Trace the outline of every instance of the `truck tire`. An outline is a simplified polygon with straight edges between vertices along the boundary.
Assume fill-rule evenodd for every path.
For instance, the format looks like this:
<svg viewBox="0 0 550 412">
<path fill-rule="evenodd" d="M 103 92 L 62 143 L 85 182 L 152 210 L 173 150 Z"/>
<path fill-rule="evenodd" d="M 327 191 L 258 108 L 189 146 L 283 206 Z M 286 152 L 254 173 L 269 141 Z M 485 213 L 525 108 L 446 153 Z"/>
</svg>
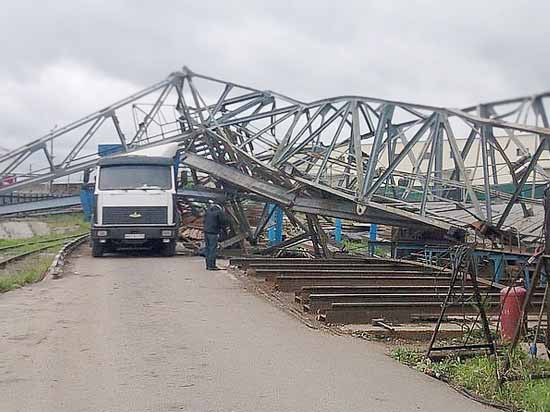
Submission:
<svg viewBox="0 0 550 412">
<path fill-rule="evenodd" d="M 98 242 L 94 241 L 93 243 L 92 241 L 92 256 L 95 257 L 102 257 L 104 253 L 104 246 Z"/>
<path fill-rule="evenodd" d="M 172 241 L 168 243 L 163 243 L 161 247 L 161 252 L 162 256 L 167 257 L 171 257 L 175 255 L 176 253 L 176 241 Z"/>
</svg>

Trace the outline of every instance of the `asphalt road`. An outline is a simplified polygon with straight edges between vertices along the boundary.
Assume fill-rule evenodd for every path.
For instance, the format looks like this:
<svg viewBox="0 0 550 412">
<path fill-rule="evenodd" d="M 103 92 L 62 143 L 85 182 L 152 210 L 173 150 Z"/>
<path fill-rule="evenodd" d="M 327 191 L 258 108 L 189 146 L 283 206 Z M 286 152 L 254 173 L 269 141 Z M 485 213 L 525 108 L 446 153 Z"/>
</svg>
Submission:
<svg viewBox="0 0 550 412">
<path fill-rule="evenodd" d="M 93 259 L 86 250 L 72 262 L 75 272 L 59 280 L 50 280 L 0 296 L 0 411 L 44 412 L 193 411 L 380 411 L 487 411 L 491 410 L 464 398 L 445 385 L 400 365 L 385 355 L 382 346 L 353 338 L 337 336 L 308 328 L 285 312 L 245 289 L 240 281 L 227 272 L 205 272 L 200 258 L 120 257 Z"/>
</svg>

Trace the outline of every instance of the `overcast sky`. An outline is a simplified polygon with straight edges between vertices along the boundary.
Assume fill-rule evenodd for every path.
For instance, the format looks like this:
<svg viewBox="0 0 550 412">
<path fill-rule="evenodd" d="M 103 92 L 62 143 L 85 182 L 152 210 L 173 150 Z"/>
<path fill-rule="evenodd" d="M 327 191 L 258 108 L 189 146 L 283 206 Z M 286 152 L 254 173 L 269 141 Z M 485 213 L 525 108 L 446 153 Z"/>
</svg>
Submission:
<svg viewBox="0 0 550 412">
<path fill-rule="evenodd" d="M 550 2 L 546 1 L 376 1 L 192 1 L 93 1 L 59 0 L 45 1 L 3 0 L 0 18 L 2 61 L 0 68 L 0 146 L 13 148 L 69 121 L 74 120 L 161 79 L 184 64 L 198 72 L 264 89 L 271 89 L 305 101 L 342 94 L 355 94 L 452 107 L 459 107 L 486 101 L 549 90 Z"/>
</svg>

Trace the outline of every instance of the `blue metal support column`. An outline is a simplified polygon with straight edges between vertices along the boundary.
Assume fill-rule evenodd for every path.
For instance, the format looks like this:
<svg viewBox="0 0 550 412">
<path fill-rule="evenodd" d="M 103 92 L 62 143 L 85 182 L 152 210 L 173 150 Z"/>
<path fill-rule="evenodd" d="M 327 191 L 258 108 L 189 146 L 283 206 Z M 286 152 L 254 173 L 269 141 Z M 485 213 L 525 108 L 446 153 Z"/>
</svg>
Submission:
<svg viewBox="0 0 550 412">
<path fill-rule="evenodd" d="M 369 236 L 369 240 L 374 241 L 378 240 L 377 239 L 377 224 L 373 224 L 371 223 L 370 227 Z"/>
<path fill-rule="evenodd" d="M 94 198 L 94 194 L 93 187 L 89 187 L 83 186 L 80 191 L 80 200 L 84 216 L 85 221 L 90 222 L 92 218 L 93 210 Z"/>
<path fill-rule="evenodd" d="M 268 235 L 269 245 L 272 246 L 282 242 L 283 228 L 283 210 L 275 204 L 270 204 L 270 213 L 272 213 L 268 229 Z M 275 210 L 272 212 L 273 208 Z"/>
<path fill-rule="evenodd" d="M 369 235 L 369 244 L 368 251 L 369 255 L 373 256 L 374 254 L 375 247 L 375 243 L 377 239 L 377 224 L 372 223 L 370 224 Z"/>
<path fill-rule="evenodd" d="M 490 260 L 492 265 L 492 280 L 495 282 L 500 282 L 504 275 L 506 263 L 506 259 L 512 259 L 516 260 L 516 256 L 510 256 L 504 252 L 498 251 L 493 252 L 484 250 L 474 252 L 474 256 L 478 259 L 484 258 Z"/>
<path fill-rule="evenodd" d="M 342 221 L 340 218 L 336 218 L 335 221 L 335 227 L 334 236 L 335 242 L 340 243 L 341 243 L 342 239 Z"/>
</svg>

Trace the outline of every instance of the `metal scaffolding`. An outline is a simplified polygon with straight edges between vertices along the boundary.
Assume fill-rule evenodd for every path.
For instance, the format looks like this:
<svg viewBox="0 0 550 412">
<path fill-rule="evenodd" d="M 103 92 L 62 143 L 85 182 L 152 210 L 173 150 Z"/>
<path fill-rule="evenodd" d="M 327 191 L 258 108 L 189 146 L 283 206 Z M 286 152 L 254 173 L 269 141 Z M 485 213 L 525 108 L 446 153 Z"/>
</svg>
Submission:
<svg viewBox="0 0 550 412">
<path fill-rule="evenodd" d="M 533 237 L 537 222 L 523 233 L 509 216 L 530 217 L 533 208 L 541 207 L 540 199 L 525 194 L 527 184 L 544 185 L 549 179 L 539 160 L 547 147 L 550 130 L 543 101 L 549 94 L 545 94 L 474 106 L 460 110 L 359 96 L 341 96 L 310 102 L 303 102 L 272 91 L 264 91 L 195 73 L 185 67 L 164 80 L 133 95 L 0 156 L 0 179 L 18 172 L 17 183 L 0 188 L 0 193 L 19 190 L 30 184 L 45 182 L 93 168 L 99 157 L 94 140 L 99 136 L 114 137 L 124 153 L 176 141 L 181 149 L 181 161 L 189 167 L 195 184 L 204 182 L 199 176 L 207 176 L 215 186 L 253 194 L 293 212 L 323 215 L 396 226 L 434 229 L 448 232 L 456 228 L 473 228 L 486 235 L 510 232 L 519 239 Z M 512 161 L 499 137 L 504 137 L 523 154 L 521 162 Z M 41 156 L 42 167 L 27 174 L 29 158 Z M 526 135 L 536 137 L 538 144 L 533 152 L 523 142 Z M 506 175 L 513 190 L 507 192 L 499 188 L 501 177 Z M 53 158 L 49 145 L 53 143 L 67 151 Z M 480 173 L 467 166 L 476 155 Z M 452 168 L 445 168 L 445 156 L 452 158 Z"/>
</svg>

